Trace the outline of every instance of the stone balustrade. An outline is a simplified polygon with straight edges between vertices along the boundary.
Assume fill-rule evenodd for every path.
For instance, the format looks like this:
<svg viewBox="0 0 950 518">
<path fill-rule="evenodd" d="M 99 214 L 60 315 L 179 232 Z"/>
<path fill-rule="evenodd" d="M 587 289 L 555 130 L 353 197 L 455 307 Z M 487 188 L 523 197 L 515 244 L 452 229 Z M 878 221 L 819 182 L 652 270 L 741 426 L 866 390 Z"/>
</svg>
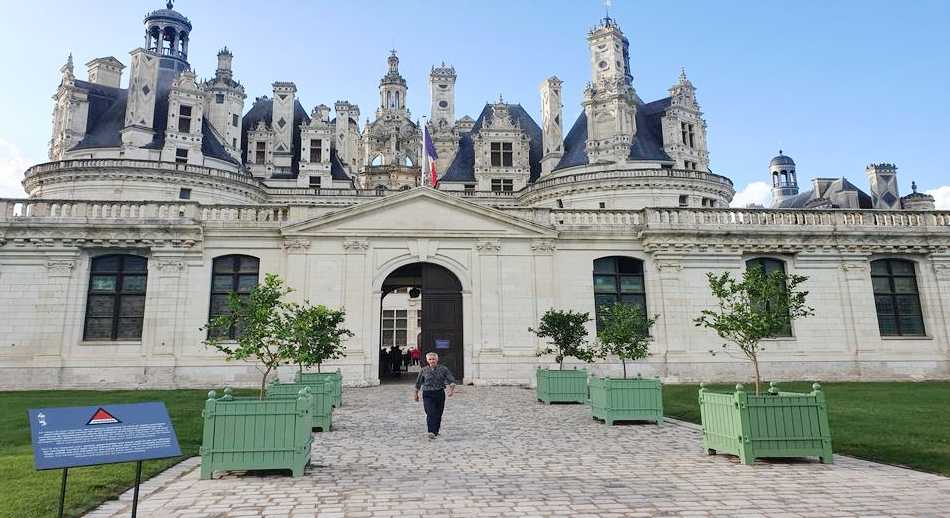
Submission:
<svg viewBox="0 0 950 518">
<path fill-rule="evenodd" d="M 762 227 L 783 230 L 806 227 L 827 230 L 836 228 L 943 229 L 950 231 L 950 211 L 918 211 L 778 209 L 686 208 L 648 208 L 639 210 L 585 209 L 557 209 L 517 207 L 500 208 L 512 216 L 557 228 L 570 229 L 587 228 L 627 230 L 635 227 L 646 229 L 717 229 Z M 169 220 L 190 219 L 197 222 L 252 222 L 277 226 L 319 215 L 313 204 L 225 205 L 204 205 L 190 201 L 151 201 L 147 202 L 27 199 L 0 199 L 0 222 L 39 220 L 52 221 L 87 220 L 125 222 L 150 219 Z"/>
</svg>

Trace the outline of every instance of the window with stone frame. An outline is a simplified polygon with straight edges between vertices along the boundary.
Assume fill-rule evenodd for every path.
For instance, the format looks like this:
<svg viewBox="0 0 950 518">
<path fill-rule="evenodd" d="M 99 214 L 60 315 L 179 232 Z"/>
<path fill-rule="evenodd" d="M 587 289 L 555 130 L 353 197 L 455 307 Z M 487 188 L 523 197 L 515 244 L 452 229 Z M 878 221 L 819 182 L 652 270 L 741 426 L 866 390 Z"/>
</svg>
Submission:
<svg viewBox="0 0 950 518">
<path fill-rule="evenodd" d="M 513 146 L 511 142 L 490 142 L 491 167 L 513 167 Z"/>
<path fill-rule="evenodd" d="M 255 164 L 264 164 L 266 161 L 266 142 L 257 141 L 255 149 Z"/>
<path fill-rule="evenodd" d="M 318 163 L 322 162 L 322 141 L 319 139 L 310 139 L 310 163 Z"/>
<path fill-rule="evenodd" d="M 407 323 L 408 317 L 407 310 L 383 310 L 381 333 L 382 346 L 387 348 L 392 346 L 403 347 L 407 345 Z"/>
<path fill-rule="evenodd" d="M 188 149 L 176 148 L 175 163 L 188 164 Z"/>
<path fill-rule="evenodd" d="M 181 133 L 190 133 L 192 114 L 192 107 L 185 105 L 179 105 L 178 124 L 178 131 Z"/>
<path fill-rule="evenodd" d="M 239 126 L 239 116 L 236 114 L 232 114 L 232 126 L 237 127 Z"/>
<path fill-rule="evenodd" d="M 468 193 L 473 193 L 476 189 L 476 185 L 474 184 L 464 184 L 464 191 Z"/>
<path fill-rule="evenodd" d="M 778 259 L 761 257 L 763 258 L 754 258 L 746 261 L 746 269 L 760 268 L 767 276 L 775 272 L 779 272 L 784 275 L 786 272 L 784 261 Z M 780 332 L 775 335 L 775 337 L 793 337 L 790 319 Z M 767 309 L 774 302 L 766 300 L 761 302 Z"/>
<path fill-rule="evenodd" d="M 495 178 L 491 180 L 491 190 L 494 192 L 513 192 L 513 179 L 503 179 Z"/>
<path fill-rule="evenodd" d="M 319 176 L 309 176 L 308 180 L 309 182 L 309 187 L 318 189 L 321 188 L 321 177 Z"/>
<path fill-rule="evenodd" d="M 621 303 L 639 306 L 645 316 L 647 309 L 646 305 L 643 261 L 634 258 L 621 256 L 612 256 L 596 259 L 593 263 L 593 278 L 595 313 L 595 322 L 598 330 L 602 324 L 602 316 L 609 307 L 617 303 Z"/>
<path fill-rule="evenodd" d="M 85 341 L 141 340 L 142 336 L 147 280 L 147 258 L 135 255 L 113 254 L 92 258 L 83 335 Z"/>
<path fill-rule="evenodd" d="M 881 336 L 926 336 L 916 277 L 915 265 L 913 261 L 898 259 L 882 259 L 871 262 L 871 277 L 879 328 Z"/>
<path fill-rule="evenodd" d="M 210 294 L 209 321 L 218 316 L 228 314 L 230 311 L 227 304 L 230 294 L 235 294 L 243 300 L 248 299 L 250 291 L 259 283 L 259 258 L 251 256 L 234 254 L 222 256 L 215 258 L 212 264 L 212 277 Z M 240 327 L 235 325 L 226 330 L 209 330 L 209 334 L 217 338 L 236 339 L 241 333 Z"/>
<path fill-rule="evenodd" d="M 225 95 L 221 93 L 217 93 L 216 95 L 215 93 L 215 100 L 216 104 L 223 104 L 225 100 Z"/>
</svg>

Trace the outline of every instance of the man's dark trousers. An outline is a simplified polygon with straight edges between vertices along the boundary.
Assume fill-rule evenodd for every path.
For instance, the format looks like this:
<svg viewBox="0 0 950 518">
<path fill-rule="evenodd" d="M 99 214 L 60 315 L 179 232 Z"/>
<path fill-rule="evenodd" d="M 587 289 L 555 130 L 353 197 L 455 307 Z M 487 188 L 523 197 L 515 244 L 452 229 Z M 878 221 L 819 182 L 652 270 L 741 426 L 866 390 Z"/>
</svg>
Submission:
<svg viewBox="0 0 950 518">
<path fill-rule="evenodd" d="M 429 433 L 438 434 L 440 429 L 441 421 L 445 403 L 445 390 L 425 390 L 422 395 L 424 408 L 427 416 L 427 428 Z"/>
</svg>

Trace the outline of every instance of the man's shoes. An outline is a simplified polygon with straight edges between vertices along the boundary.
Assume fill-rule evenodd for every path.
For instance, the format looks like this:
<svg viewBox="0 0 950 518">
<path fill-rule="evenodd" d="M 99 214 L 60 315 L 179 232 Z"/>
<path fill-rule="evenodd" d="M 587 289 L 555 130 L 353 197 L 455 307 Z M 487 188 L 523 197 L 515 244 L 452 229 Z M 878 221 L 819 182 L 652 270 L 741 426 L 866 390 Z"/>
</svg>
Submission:
<svg viewBox="0 0 950 518">
<path fill-rule="evenodd" d="M 434 440 L 437 436 L 438 435 L 430 432 L 428 433 L 427 434 L 427 438 L 431 440 Z"/>
</svg>

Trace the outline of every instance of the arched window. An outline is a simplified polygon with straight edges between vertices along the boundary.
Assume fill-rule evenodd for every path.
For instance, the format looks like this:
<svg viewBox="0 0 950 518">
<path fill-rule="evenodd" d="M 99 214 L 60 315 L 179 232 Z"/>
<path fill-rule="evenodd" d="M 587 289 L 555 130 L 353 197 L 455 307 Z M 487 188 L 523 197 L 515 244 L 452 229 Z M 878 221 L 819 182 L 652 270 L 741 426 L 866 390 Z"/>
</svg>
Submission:
<svg viewBox="0 0 950 518">
<path fill-rule="evenodd" d="M 784 275 L 786 273 L 784 261 L 772 258 L 756 258 L 746 261 L 746 269 L 759 268 L 767 275 L 771 274 L 774 272 L 779 272 Z M 788 321 L 782 331 L 774 335 L 777 337 L 792 337 L 791 321 Z M 767 308 L 771 301 L 763 301 Z"/>
<path fill-rule="evenodd" d="M 243 255 L 226 255 L 214 259 L 212 271 L 211 299 L 209 313 L 209 320 L 229 312 L 227 302 L 230 294 L 235 293 L 243 299 L 247 297 L 251 289 L 258 284 L 259 276 L 259 258 Z M 240 335 L 240 329 L 233 327 L 226 331 L 222 330 L 215 330 L 215 337 L 233 339 Z"/>
<path fill-rule="evenodd" d="M 619 256 L 597 258 L 593 264 L 593 279 L 595 306 L 596 323 L 598 330 L 601 325 L 603 311 L 608 307 L 619 302 L 636 305 L 646 314 L 646 307 L 643 262 L 637 259 Z"/>
<path fill-rule="evenodd" d="M 114 254 L 97 257 L 92 259 L 90 280 L 88 292 L 84 328 L 84 340 L 92 341 L 117 340 L 140 340 L 142 335 L 147 279 L 147 258 L 139 256 Z"/>
<path fill-rule="evenodd" d="M 925 331 L 916 278 L 914 262 L 900 259 L 883 259 L 871 262 L 871 276 L 879 328 L 882 336 L 925 336 Z"/>
</svg>

